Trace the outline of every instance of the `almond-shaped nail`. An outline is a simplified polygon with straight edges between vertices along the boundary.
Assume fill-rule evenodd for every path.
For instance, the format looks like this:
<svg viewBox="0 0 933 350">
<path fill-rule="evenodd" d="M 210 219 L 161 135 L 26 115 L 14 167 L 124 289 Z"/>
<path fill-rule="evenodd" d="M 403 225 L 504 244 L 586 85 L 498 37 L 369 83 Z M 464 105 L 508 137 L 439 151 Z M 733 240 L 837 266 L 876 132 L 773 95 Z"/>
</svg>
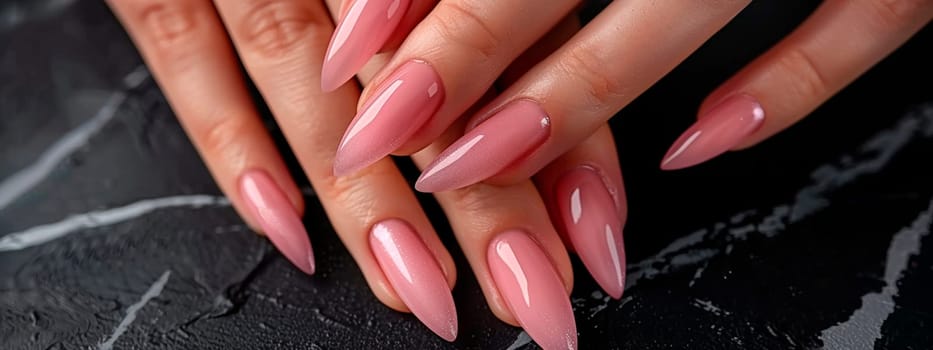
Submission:
<svg viewBox="0 0 933 350">
<path fill-rule="evenodd" d="M 418 234 L 405 222 L 398 219 L 390 219 L 376 224 L 372 229 L 370 237 L 370 245 L 378 263 L 394 290 L 417 318 L 436 334 L 447 341 L 452 341 L 456 338 L 458 330 L 457 314 L 450 289 L 444 274 L 434 256 L 428 249 Z"/>
<path fill-rule="evenodd" d="M 309 275 L 314 273 L 315 269 L 314 257 L 309 238 L 301 219 L 290 201 L 277 185 L 274 180 L 261 170 L 250 170 L 241 175 L 239 182 L 240 192 L 248 207 L 266 235 L 277 249 L 298 268 Z"/>
<path fill-rule="evenodd" d="M 427 62 L 414 60 L 406 63 L 396 70 L 377 90 L 351 123 L 339 144 L 334 163 L 334 174 L 340 176 L 354 172 L 374 163 L 397 149 L 427 122 L 440 106 L 446 95 L 439 76 Z"/>
<path fill-rule="evenodd" d="M 346 15 L 337 26 L 332 37 L 323 62 L 321 81 L 323 91 L 333 91 L 351 79 L 383 46 L 397 27 L 409 6 L 411 0 L 354 0 Z"/>
<path fill-rule="evenodd" d="M 735 147 L 749 136 L 760 128 L 764 121 L 765 115 L 763 108 L 757 100 L 747 95 L 736 95 L 728 98 L 711 109 L 699 118 L 697 122 L 678 138 L 664 157 L 660 168 L 667 170 L 672 170 L 684 168 L 699 164 L 715 157 Z"/>
<path fill-rule="evenodd" d="M 547 256 L 541 249 L 525 232 L 518 230 L 511 230 L 500 234 L 491 241 L 488 249 L 487 262 L 496 286 L 512 313 L 531 338 L 544 349 L 577 349 L 577 334 L 573 311 L 566 290 L 560 277 Z"/>
<path fill-rule="evenodd" d="M 623 223 L 612 197 L 600 175 L 590 166 L 582 166 L 569 171 L 560 178 L 556 186 L 556 199 L 564 228 L 579 256 L 590 273 L 601 287 L 611 296 L 616 299 L 621 298 L 624 288 L 626 261 L 622 233 Z"/>
<path fill-rule="evenodd" d="M 442 152 L 424 171 L 415 185 L 416 189 L 423 192 L 436 192 L 460 188 L 479 182 L 496 174 L 537 149 L 550 136 L 550 119 L 543 109 L 535 102 L 528 100 L 516 100 L 468 132 Z"/>
</svg>

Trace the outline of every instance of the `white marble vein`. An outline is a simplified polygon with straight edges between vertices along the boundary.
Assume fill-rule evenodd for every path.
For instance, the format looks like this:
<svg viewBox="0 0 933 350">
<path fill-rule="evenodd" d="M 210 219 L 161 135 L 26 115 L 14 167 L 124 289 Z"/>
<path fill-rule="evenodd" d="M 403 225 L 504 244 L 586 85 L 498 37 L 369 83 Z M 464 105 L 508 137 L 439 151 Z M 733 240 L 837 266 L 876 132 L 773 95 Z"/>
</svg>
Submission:
<svg viewBox="0 0 933 350">
<path fill-rule="evenodd" d="M 225 207 L 230 206 L 229 200 L 224 197 L 205 195 L 183 195 L 142 200 L 120 207 L 72 215 L 61 221 L 32 227 L 22 231 L 7 234 L 0 236 L 0 252 L 21 250 L 46 243 L 85 229 L 111 225 L 133 219 L 160 209 L 176 207 L 185 207 L 196 208 L 208 206 L 218 206 Z"/>
<path fill-rule="evenodd" d="M 89 119 L 76 128 L 68 132 L 50 146 L 30 165 L 16 172 L 9 177 L 0 181 L 0 210 L 2 210 L 40 183 L 54 171 L 58 164 L 76 151 L 87 144 L 91 137 L 96 134 L 110 121 L 115 117 L 118 110 L 127 97 L 126 93 L 119 91 L 112 94 L 98 111 Z M 142 84 L 149 75 L 147 70 L 143 67 L 138 67 L 124 77 L 126 88 L 132 88 Z"/>
<path fill-rule="evenodd" d="M 905 115 L 894 127 L 880 132 L 864 143 L 854 153 L 839 157 L 838 166 L 830 164 L 817 168 L 811 175 L 812 182 L 797 192 L 793 202 L 775 205 L 762 220 L 754 220 L 757 209 L 745 210 L 733 215 L 727 220 L 713 223 L 706 228 L 697 230 L 674 241 L 655 255 L 628 266 L 626 284 L 626 290 L 633 288 L 639 281 L 656 277 L 686 268 L 697 267 L 691 285 L 703 275 L 703 270 L 710 260 L 728 251 L 734 242 L 744 240 L 754 233 L 773 238 L 782 232 L 786 226 L 800 221 L 826 208 L 828 195 L 837 190 L 853 183 L 862 177 L 882 170 L 899 151 L 909 143 L 918 139 L 933 137 L 933 104 L 926 104 Z M 705 245 L 713 236 L 723 232 L 730 234 L 716 246 Z M 598 312 L 606 309 L 611 300 L 605 300 L 594 308 Z M 515 342 L 521 344 L 522 335 Z M 615 307 L 620 309 L 624 302 Z"/>
<path fill-rule="evenodd" d="M 866 294 L 861 298 L 862 304 L 847 320 L 824 330 L 820 337 L 825 347 L 836 349 L 873 349 L 877 340 L 881 339 L 881 330 L 884 323 L 894 311 L 895 307 L 894 297 L 898 295 L 898 283 L 908 268 L 910 258 L 920 253 L 923 237 L 928 235 L 933 221 L 933 200 L 931 200 L 929 207 L 918 216 L 912 224 L 895 234 L 888 248 L 883 279 L 885 286 L 879 291 Z"/>
<path fill-rule="evenodd" d="M 137 313 L 150 301 L 160 295 L 168 281 L 171 274 L 171 270 L 166 270 L 150 287 L 141 297 L 139 301 L 129 306 L 127 310 L 126 314 L 110 336 L 103 342 L 98 345 L 98 350 L 112 350 L 114 344 L 126 331 L 131 324 L 135 321 Z"/>
<path fill-rule="evenodd" d="M 114 92 L 101 109 L 91 118 L 78 127 L 70 131 L 44 151 L 34 163 L 18 171 L 9 177 L 0 181 L 0 211 L 45 179 L 58 165 L 64 159 L 86 144 L 91 136 L 95 134 L 114 117 L 118 108 L 126 98 L 126 94 L 122 92 Z"/>
<path fill-rule="evenodd" d="M 933 105 L 924 105 L 903 117 L 894 127 L 880 132 L 861 145 L 853 154 L 841 156 L 839 162 L 822 166 L 813 171 L 811 175 L 812 182 L 797 192 L 793 202 L 775 205 L 767 215 L 759 221 L 752 221 L 754 210 L 746 210 L 736 214 L 729 220 L 714 223 L 707 228 L 701 229 L 676 240 L 653 256 L 628 266 L 626 289 L 634 287 L 640 280 L 661 275 L 683 268 L 704 264 L 709 260 L 724 252 L 727 244 L 717 247 L 704 246 L 710 237 L 725 230 L 730 233 L 726 242 L 740 241 L 748 238 L 750 234 L 757 233 L 771 238 L 783 231 L 786 225 L 796 223 L 826 208 L 829 195 L 839 189 L 849 185 L 864 176 L 876 173 L 884 168 L 897 153 L 907 144 L 920 138 L 933 138 L 933 133 L 927 132 L 933 125 Z"/>
</svg>

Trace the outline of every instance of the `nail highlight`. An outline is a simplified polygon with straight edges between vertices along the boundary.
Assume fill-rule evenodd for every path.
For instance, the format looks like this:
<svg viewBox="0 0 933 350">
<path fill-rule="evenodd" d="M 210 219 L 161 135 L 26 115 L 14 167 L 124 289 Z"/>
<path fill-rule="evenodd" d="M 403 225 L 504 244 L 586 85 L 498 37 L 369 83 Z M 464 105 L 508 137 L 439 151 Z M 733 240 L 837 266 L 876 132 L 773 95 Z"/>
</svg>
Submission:
<svg viewBox="0 0 933 350">
<path fill-rule="evenodd" d="M 524 232 L 517 230 L 511 230 L 500 234 L 491 241 L 488 249 L 487 262 L 496 286 L 512 313 L 531 338 L 544 349 L 577 349 L 577 334 L 573 311 L 570 304 L 568 295 L 561 279 L 547 256 L 535 242 Z"/>
<path fill-rule="evenodd" d="M 731 149 L 760 128 L 764 121 L 765 115 L 763 108 L 757 100 L 747 95 L 735 95 L 725 100 L 700 117 L 698 121 L 677 139 L 664 157 L 660 168 L 667 170 L 673 170 L 693 166 L 713 158 Z"/>
<path fill-rule="evenodd" d="M 476 183 L 496 174 L 515 162 L 531 153 L 547 140 L 550 134 L 550 119 L 543 109 L 535 102 L 528 100 L 518 100 L 511 103 L 497 113 L 468 132 L 442 152 L 424 171 L 416 183 L 416 189 L 423 192 L 436 192 L 460 188 Z"/>
<path fill-rule="evenodd" d="M 416 317 L 437 335 L 448 341 L 454 341 L 458 331 L 458 324 L 455 306 L 446 278 L 433 254 L 427 248 L 419 236 L 406 222 L 396 219 L 390 219 L 376 224 L 372 229 L 370 237 L 370 245 L 378 263 L 395 291 Z"/>
<path fill-rule="evenodd" d="M 619 299 L 624 291 L 626 261 L 622 233 L 622 219 L 602 178 L 594 169 L 588 166 L 581 166 L 563 175 L 556 185 L 556 199 L 564 228 L 578 254 L 590 273 L 601 287 L 613 298 Z"/>
<path fill-rule="evenodd" d="M 274 180 L 261 170 L 250 170 L 241 175 L 239 182 L 239 189 L 248 207 L 266 235 L 277 249 L 289 260 L 302 271 L 310 275 L 315 272 L 315 261 L 309 238 L 300 217 L 287 197 L 276 184 Z"/>
<path fill-rule="evenodd" d="M 351 123 L 339 145 L 334 161 L 334 174 L 340 176 L 357 171 L 376 162 L 394 151 L 406 141 L 432 117 L 444 100 L 445 92 L 439 76 L 430 65 L 422 61 L 411 61 L 403 65 L 384 82 Z"/>
<path fill-rule="evenodd" d="M 354 0 L 346 15 L 337 26 L 332 37 L 323 62 L 321 81 L 323 91 L 333 91 L 351 79 L 385 44 L 400 22 L 410 4 L 410 0 Z"/>
</svg>

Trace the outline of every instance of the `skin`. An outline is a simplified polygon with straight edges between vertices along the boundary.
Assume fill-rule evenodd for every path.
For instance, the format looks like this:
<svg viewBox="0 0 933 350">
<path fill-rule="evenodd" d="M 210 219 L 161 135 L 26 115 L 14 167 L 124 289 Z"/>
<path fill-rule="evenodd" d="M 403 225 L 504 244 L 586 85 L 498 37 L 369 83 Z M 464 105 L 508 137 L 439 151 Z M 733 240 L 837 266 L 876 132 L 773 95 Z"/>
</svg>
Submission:
<svg viewBox="0 0 933 350">
<path fill-rule="evenodd" d="M 256 229 L 256 219 L 249 216 L 243 197 L 238 193 L 236 183 L 243 172 L 258 169 L 267 172 L 300 214 L 303 209 L 302 198 L 251 101 L 237 62 L 241 62 L 258 88 L 323 205 L 338 235 L 358 264 L 375 296 L 386 305 L 402 312 L 408 311 L 376 262 L 368 244 L 370 228 L 386 219 L 402 219 L 413 227 L 436 260 L 452 289 L 456 280 L 456 267 L 402 175 L 390 159 L 385 159 L 360 172 L 342 177 L 332 175 L 332 162 L 338 141 L 356 111 L 360 91 L 356 84 L 347 84 L 331 93 L 320 92 L 320 74 L 323 55 L 334 27 L 331 15 L 340 11 L 339 3 L 291 0 L 270 1 L 112 0 L 108 2 L 133 39 L 186 130 L 222 190 L 226 193 L 246 222 Z M 497 233 L 514 228 L 525 229 L 545 251 L 569 294 L 574 280 L 566 249 L 550 220 L 546 203 L 533 183 L 529 179 L 507 186 L 478 185 L 437 196 L 493 311 L 503 322 L 518 324 L 502 300 L 490 276 L 486 262 L 487 245 Z M 579 157 L 591 154 L 615 155 L 611 139 L 603 135 L 580 147 L 581 151 L 561 158 L 554 171 L 584 163 L 602 163 L 604 158 L 588 160 Z M 458 134 L 452 131 L 412 158 L 422 166 Z M 381 54 L 364 68 L 362 83 L 386 63 Z M 617 161 L 600 164 L 612 174 L 619 174 Z M 402 21 L 416 23 L 420 18 L 416 11 Z M 515 68 L 510 76 L 518 76 L 524 68 Z M 570 37 L 564 31 L 557 39 Z"/>
<path fill-rule="evenodd" d="M 549 7 L 528 7 L 529 0 L 490 2 L 471 0 L 415 1 L 380 53 L 358 75 L 365 91 L 350 83 L 326 95 L 319 88 L 321 60 L 333 29 L 332 15 L 347 12 L 348 2 L 255 1 L 111 0 L 110 4 L 133 37 L 180 120 L 220 186 L 250 226 L 257 227 L 255 219 L 245 214 L 243 201 L 235 186 L 239 174 L 254 168 L 267 172 L 300 214 L 303 200 L 249 99 L 237 62 L 241 61 L 268 104 L 345 245 L 356 260 L 375 295 L 393 309 L 408 311 L 374 260 L 367 243 L 369 228 L 387 218 L 400 218 L 411 224 L 436 259 L 452 289 L 456 279 L 455 266 L 392 160 L 384 159 L 356 174 L 333 177 L 332 162 L 337 143 L 357 109 L 393 70 L 410 59 L 426 60 L 436 68 L 451 95 L 434 118 L 396 152 L 409 155 L 422 168 L 458 137 L 507 103 L 522 97 L 540 103 L 551 117 L 553 132 L 540 149 L 483 182 L 436 195 L 495 315 L 508 323 L 517 324 L 498 292 L 486 266 L 486 248 L 497 232 L 518 227 L 531 233 L 544 250 L 569 292 L 573 283 L 566 249 L 547 212 L 554 210 L 550 190 L 559 175 L 582 164 L 598 167 L 624 218 L 624 194 L 616 154 L 604 122 L 679 63 L 748 4 L 748 0 L 647 2 L 617 1 L 579 32 L 555 30 L 577 4 L 573 1 L 560 1 Z M 735 147 L 748 147 L 792 125 L 909 38 L 933 18 L 933 1 L 861 1 L 829 0 L 797 30 L 712 93 L 700 109 L 700 115 L 721 100 L 738 93 L 751 95 L 761 102 L 767 116 L 763 126 Z M 538 50 L 536 42 L 564 44 Z M 494 86 L 508 86 L 500 93 Z M 557 32 L 560 39 L 545 36 Z"/>
<path fill-rule="evenodd" d="M 562 46 L 540 60 L 506 89 L 474 113 L 467 127 L 472 127 L 515 99 L 535 100 L 551 116 L 552 135 L 537 151 L 482 181 L 497 184 L 508 184 L 527 179 L 591 135 L 609 119 L 679 63 L 749 4 L 750 0 L 706 1 L 615 1 Z M 802 25 L 711 93 L 699 108 L 698 118 L 730 96 L 747 95 L 760 103 L 766 116 L 762 125 L 734 145 L 732 149 L 749 147 L 794 124 L 902 44 L 933 18 L 933 0 L 827 0 Z M 395 152 L 402 155 L 415 152 L 431 142 L 487 88 L 502 67 L 516 57 L 515 48 L 521 49 L 530 43 L 528 38 L 548 31 L 535 23 L 550 23 L 557 14 L 532 12 L 510 13 L 509 8 L 521 9 L 533 0 L 487 2 L 476 0 L 443 0 L 412 31 L 384 70 L 375 76 L 376 86 L 396 67 L 411 59 L 423 59 L 434 65 L 454 99 L 446 101 L 434 118 Z M 553 8 L 561 8 L 569 2 L 555 1 Z M 362 104 L 373 91 L 368 89 L 363 92 Z"/>
</svg>

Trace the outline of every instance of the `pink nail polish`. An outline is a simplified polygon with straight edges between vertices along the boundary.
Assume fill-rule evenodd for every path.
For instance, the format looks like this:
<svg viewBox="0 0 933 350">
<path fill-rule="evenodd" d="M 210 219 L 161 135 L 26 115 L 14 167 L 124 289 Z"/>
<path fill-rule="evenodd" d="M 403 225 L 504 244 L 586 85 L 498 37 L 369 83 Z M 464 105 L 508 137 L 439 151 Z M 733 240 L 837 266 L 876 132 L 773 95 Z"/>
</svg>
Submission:
<svg viewBox="0 0 933 350">
<path fill-rule="evenodd" d="M 423 192 L 437 192 L 459 188 L 476 183 L 496 174 L 515 162 L 533 152 L 550 136 L 550 121 L 548 116 L 538 104 L 529 100 L 516 100 L 497 113 L 468 132 L 442 152 L 424 171 L 416 183 L 416 189 Z"/>
<path fill-rule="evenodd" d="M 264 171 L 256 170 L 250 170 L 241 175 L 239 182 L 239 186 L 241 193 L 252 213 L 266 235 L 282 254 L 301 270 L 310 275 L 315 272 L 315 262 L 308 235 L 300 218 L 289 200 L 276 184 Z"/>
<path fill-rule="evenodd" d="M 321 81 L 323 91 L 333 91 L 351 79 L 383 46 L 397 27 L 409 6 L 411 0 L 354 0 L 346 15 L 337 26 L 331 40 L 323 62 Z"/>
<path fill-rule="evenodd" d="M 758 130 L 763 123 L 765 117 L 763 108 L 753 97 L 746 95 L 735 95 L 725 100 L 711 109 L 683 134 L 676 141 L 664 157 L 660 168 L 667 170 L 672 170 L 684 168 L 699 164 L 715 157 L 733 148 L 754 132 Z"/>
<path fill-rule="evenodd" d="M 409 61 L 394 72 L 380 87 L 350 124 L 338 147 L 334 162 L 334 174 L 339 176 L 351 173 L 374 163 L 394 151 L 406 141 L 432 117 L 444 100 L 445 92 L 439 76 L 430 65 L 422 61 Z"/>
<path fill-rule="evenodd" d="M 512 313 L 531 338 L 544 349 L 577 349 L 577 337 L 575 321 L 569 298 L 562 281 L 549 259 L 537 244 L 524 232 L 517 230 L 511 230 L 500 234 L 491 241 L 487 258 L 490 271 L 498 289 Z"/>
<path fill-rule="evenodd" d="M 624 288 L 626 261 L 622 235 L 622 221 L 613 200 L 600 175 L 590 166 L 581 166 L 563 175 L 556 185 L 556 199 L 564 227 L 576 251 L 592 276 L 609 295 L 616 299 L 621 298 Z"/>
<path fill-rule="evenodd" d="M 457 314 L 449 286 L 439 264 L 420 238 L 406 222 L 396 219 L 391 219 L 375 224 L 371 232 L 370 245 L 378 263 L 394 289 L 402 300 L 419 320 L 440 337 L 448 341 L 454 341 L 458 331 Z"/>
</svg>

